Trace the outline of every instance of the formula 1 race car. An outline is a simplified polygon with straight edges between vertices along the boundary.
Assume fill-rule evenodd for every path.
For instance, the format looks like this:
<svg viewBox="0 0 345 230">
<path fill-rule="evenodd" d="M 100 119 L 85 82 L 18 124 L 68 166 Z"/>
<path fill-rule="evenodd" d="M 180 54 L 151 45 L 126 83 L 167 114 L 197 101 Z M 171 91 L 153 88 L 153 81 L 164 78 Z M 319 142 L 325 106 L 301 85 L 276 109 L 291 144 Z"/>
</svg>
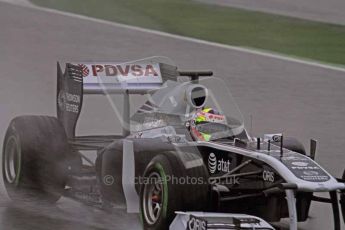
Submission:
<svg viewBox="0 0 345 230">
<path fill-rule="evenodd" d="M 295 139 L 278 134 L 267 134 L 260 138 L 251 137 L 245 128 L 242 116 L 225 83 L 220 79 L 213 77 L 212 71 L 181 71 L 168 59 L 160 56 L 124 63 L 66 63 L 66 72 L 62 72 L 59 62 L 57 76 L 57 118 L 45 116 L 19 116 L 11 121 L 5 137 L 3 151 L 3 177 L 8 194 L 12 200 L 22 202 L 43 202 L 54 203 L 63 195 L 108 210 L 117 207 L 125 207 L 129 213 L 140 213 L 144 229 L 153 230 L 169 229 L 173 230 L 236 229 L 275 229 L 266 222 L 276 222 L 283 218 L 289 218 L 291 230 L 297 230 L 297 223 L 308 218 L 311 201 L 323 202 L 332 204 L 334 216 L 334 230 L 340 230 L 340 220 L 338 191 L 341 197 L 340 205 L 345 211 L 344 192 L 345 188 L 344 179 L 336 179 L 315 162 L 316 141 L 311 140 L 311 152 L 307 154 L 302 144 Z M 76 136 L 76 127 L 85 94 L 106 95 L 123 128 L 121 135 Z M 316 197 L 313 192 L 329 192 L 330 198 Z M 88 154 L 91 150 L 95 153 L 94 161 Z"/>
</svg>

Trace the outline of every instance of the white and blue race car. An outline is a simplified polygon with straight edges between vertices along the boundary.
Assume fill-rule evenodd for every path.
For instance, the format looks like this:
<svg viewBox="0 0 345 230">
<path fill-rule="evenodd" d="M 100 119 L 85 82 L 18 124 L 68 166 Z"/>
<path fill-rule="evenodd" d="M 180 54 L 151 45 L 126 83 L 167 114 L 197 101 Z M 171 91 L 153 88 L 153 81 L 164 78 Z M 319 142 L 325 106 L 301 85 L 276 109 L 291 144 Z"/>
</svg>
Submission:
<svg viewBox="0 0 345 230">
<path fill-rule="evenodd" d="M 125 206 L 130 213 L 140 213 L 144 230 L 183 229 L 195 230 L 214 229 L 274 229 L 266 222 L 276 222 L 283 218 L 289 218 L 291 230 L 297 230 L 297 222 L 307 220 L 311 202 L 316 201 L 332 204 L 334 216 L 334 230 L 340 230 L 339 194 L 345 190 L 344 179 L 336 179 L 315 162 L 316 141 L 311 140 L 311 152 L 307 154 L 302 144 L 293 138 L 285 137 L 281 134 L 265 135 L 261 138 L 252 137 L 245 128 L 242 116 L 225 83 L 220 79 L 212 77 L 212 71 L 181 71 L 168 58 L 155 57 L 124 63 L 67 63 L 64 73 L 58 63 L 57 94 L 57 116 L 22 116 L 14 118 L 9 125 L 4 141 L 3 156 L 3 176 L 8 194 L 13 200 L 23 202 L 55 202 L 63 195 L 107 210 L 117 206 Z M 83 103 L 84 94 L 105 95 L 109 100 L 115 115 L 120 121 L 123 128 L 122 134 L 81 136 L 76 136 L 76 127 Z M 316 197 L 313 192 L 329 192 L 330 198 Z M 88 158 L 84 151 L 95 152 L 95 160 Z"/>
</svg>

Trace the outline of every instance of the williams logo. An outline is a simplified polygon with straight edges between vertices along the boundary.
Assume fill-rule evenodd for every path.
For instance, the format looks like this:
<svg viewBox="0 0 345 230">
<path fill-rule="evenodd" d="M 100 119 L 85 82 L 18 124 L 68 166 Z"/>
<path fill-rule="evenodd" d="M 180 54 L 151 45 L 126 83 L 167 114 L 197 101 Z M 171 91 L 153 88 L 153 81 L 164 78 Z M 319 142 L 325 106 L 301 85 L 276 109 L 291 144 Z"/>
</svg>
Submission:
<svg viewBox="0 0 345 230">
<path fill-rule="evenodd" d="M 214 153 L 210 153 L 208 160 L 208 164 L 209 172 L 212 174 L 216 173 L 217 171 L 220 172 L 229 173 L 230 171 L 231 162 L 230 160 L 226 160 L 222 159 L 218 160 Z"/>
<path fill-rule="evenodd" d="M 209 170 L 211 174 L 214 174 L 216 172 L 217 166 L 217 159 L 214 153 L 212 153 L 209 155 L 208 164 Z"/>
</svg>

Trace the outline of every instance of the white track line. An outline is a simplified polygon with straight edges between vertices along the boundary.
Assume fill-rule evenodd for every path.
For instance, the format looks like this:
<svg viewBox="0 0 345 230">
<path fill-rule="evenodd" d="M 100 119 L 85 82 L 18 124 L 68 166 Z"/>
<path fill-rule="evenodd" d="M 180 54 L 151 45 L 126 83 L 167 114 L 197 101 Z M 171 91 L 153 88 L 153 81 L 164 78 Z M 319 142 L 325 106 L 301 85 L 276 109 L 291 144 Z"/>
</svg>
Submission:
<svg viewBox="0 0 345 230">
<path fill-rule="evenodd" d="M 322 68 L 335 71 L 345 72 L 345 67 L 340 65 L 339 66 L 306 59 L 298 58 L 293 57 L 260 50 L 256 49 L 227 45 L 203 40 L 194 38 L 177 35 L 159 31 L 137 27 L 109 21 L 72 13 L 41 7 L 34 5 L 26 0 L 0 0 L 0 1 L 9 3 L 25 7 L 32 8 L 47 12 L 66 16 L 90 21 L 131 30 L 133 30 L 157 35 L 177 39 L 192 42 L 205 45 L 210 46 L 221 48 L 229 50 L 252 54 L 275 59 L 307 65 L 315 67 Z"/>
</svg>

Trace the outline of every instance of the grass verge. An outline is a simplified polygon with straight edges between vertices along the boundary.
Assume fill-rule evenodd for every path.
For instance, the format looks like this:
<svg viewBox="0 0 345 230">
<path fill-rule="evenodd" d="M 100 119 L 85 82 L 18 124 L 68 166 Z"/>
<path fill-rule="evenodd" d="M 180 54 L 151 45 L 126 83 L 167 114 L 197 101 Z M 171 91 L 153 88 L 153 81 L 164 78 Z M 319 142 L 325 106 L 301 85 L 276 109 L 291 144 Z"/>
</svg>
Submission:
<svg viewBox="0 0 345 230">
<path fill-rule="evenodd" d="M 270 14 L 204 4 L 188 0 L 72 0 L 30 0 L 35 4 L 42 6 L 75 13 L 136 26 L 158 30 L 166 32 L 230 45 L 254 48 L 331 63 L 345 65 L 345 26 L 311 21 Z"/>
</svg>

